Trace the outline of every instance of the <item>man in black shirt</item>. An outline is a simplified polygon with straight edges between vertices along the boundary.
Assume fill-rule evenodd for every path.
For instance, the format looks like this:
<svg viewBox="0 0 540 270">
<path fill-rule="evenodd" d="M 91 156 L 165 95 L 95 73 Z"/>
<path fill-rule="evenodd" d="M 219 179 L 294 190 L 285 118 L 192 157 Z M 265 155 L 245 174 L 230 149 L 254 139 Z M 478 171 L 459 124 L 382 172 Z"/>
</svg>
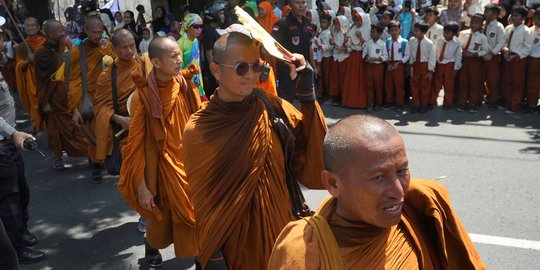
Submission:
<svg viewBox="0 0 540 270">
<path fill-rule="evenodd" d="M 311 33 L 316 31 L 305 15 L 307 8 L 306 0 L 291 0 L 291 7 L 292 11 L 285 17 L 278 21 L 273 27 L 272 36 L 282 45 L 288 50 L 293 53 L 297 53 L 302 54 L 309 63 L 314 67 L 312 54 L 311 41 L 313 37 Z M 289 74 L 289 67 L 284 63 L 278 62 L 276 75 L 278 96 L 292 103 L 295 98 L 295 88 Z"/>
<path fill-rule="evenodd" d="M 202 43 L 204 56 L 202 66 L 202 71 L 205 89 L 205 93 L 208 98 L 213 94 L 218 85 L 215 78 L 210 71 L 209 64 L 213 61 L 212 54 L 214 43 L 219 39 L 220 35 L 217 30 L 224 22 L 225 17 L 224 12 L 227 3 L 223 1 L 216 1 L 207 6 L 204 12 L 205 27 L 202 36 Z"/>
</svg>

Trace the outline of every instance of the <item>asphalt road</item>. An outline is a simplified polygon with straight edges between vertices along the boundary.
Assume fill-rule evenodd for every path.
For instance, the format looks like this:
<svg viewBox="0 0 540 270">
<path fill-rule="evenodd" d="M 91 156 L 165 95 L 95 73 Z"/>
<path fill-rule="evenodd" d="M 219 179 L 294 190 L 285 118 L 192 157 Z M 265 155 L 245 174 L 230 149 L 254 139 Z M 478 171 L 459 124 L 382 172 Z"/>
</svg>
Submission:
<svg viewBox="0 0 540 270">
<path fill-rule="evenodd" d="M 439 179 L 449 190 L 455 209 L 470 233 L 535 241 L 538 246 L 540 239 L 540 212 L 537 207 L 540 202 L 540 114 L 526 115 L 507 115 L 499 111 L 490 111 L 485 108 L 475 114 L 465 112 L 445 111 L 439 108 L 425 114 L 396 113 L 391 111 L 373 113 L 394 124 L 402 133 L 408 152 L 413 177 Z M 55 172 L 52 167 L 53 154 L 45 148 L 45 135 L 39 134 L 40 147 L 48 157 L 43 158 L 37 153 L 25 153 L 27 178 L 31 188 L 30 217 L 29 228 L 37 235 L 39 242 L 35 247 L 47 253 L 47 258 L 42 262 L 21 267 L 27 269 L 145 269 L 143 261 L 144 253 L 142 234 L 136 230 L 137 215 L 126 206 L 116 189 L 117 178 L 108 176 L 102 184 L 92 184 L 86 159 L 74 158 L 64 159 L 70 167 L 63 172 Z M 489 244 L 476 243 L 476 247 L 489 269 L 538 269 L 540 260 L 540 250 Z M 171 247 L 164 251 L 164 269 L 194 269 L 192 260 L 175 260 Z M 362 111 L 324 106 L 329 125 L 347 115 L 366 113 Z M 306 191 L 308 201 L 314 209 L 327 194 L 323 191 Z"/>
</svg>

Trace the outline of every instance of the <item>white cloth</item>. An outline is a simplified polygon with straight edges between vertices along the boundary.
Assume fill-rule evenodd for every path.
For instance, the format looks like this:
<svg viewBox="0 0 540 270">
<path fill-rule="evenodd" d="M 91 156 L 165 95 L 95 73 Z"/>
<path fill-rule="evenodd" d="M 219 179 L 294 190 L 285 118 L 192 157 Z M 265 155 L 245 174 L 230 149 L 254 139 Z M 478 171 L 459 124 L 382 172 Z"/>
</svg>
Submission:
<svg viewBox="0 0 540 270">
<path fill-rule="evenodd" d="M 349 29 L 348 19 L 345 16 L 341 15 L 336 17 L 340 24 L 339 31 L 335 31 L 335 27 L 332 27 L 332 39 L 334 43 L 333 54 L 334 61 L 342 62 L 343 61 L 350 56 L 351 49 L 349 44 L 351 39 L 346 35 L 348 35 Z M 336 47 L 343 46 L 347 47 L 347 52 L 342 52 L 338 51 Z"/>
<path fill-rule="evenodd" d="M 404 63 L 408 62 L 410 59 L 410 51 L 409 46 L 410 46 L 409 42 L 405 47 L 404 52 L 402 52 L 402 43 L 405 39 L 400 36 L 399 36 L 397 40 L 395 41 L 391 39 L 389 45 L 388 49 L 389 53 L 388 52 L 389 57 L 389 61 L 392 61 L 391 56 L 391 51 L 393 47 L 394 53 L 394 57 L 393 61 L 401 61 Z"/>
<path fill-rule="evenodd" d="M 322 46 L 323 57 L 332 57 L 333 55 L 333 46 L 334 45 L 330 44 L 331 35 L 330 29 L 326 29 L 321 32 L 319 36 L 319 39 Z"/>
<path fill-rule="evenodd" d="M 537 27 L 533 26 L 529 29 L 530 37 L 530 42 L 532 45 L 532 47 L 530 57 L 539 58 L 540 58 L 540 28 L 536 29 L 536 28 Z"/>
<path fill-rule="evenodd" d="M 436 63 L 435 51 L 434 49 L 433 42 L 427 38 L 423 38 L 420 42 L 420 57 L 419 61 L 422 63 L 428 63 L 428 71 L 434 71 Z M 411 59 L 410 57 L 411 64 L 416 62 L 417 49 L 419 45 L 419 40 L 414 37 L 412 37 L 409 42 L 409 44 Z"/>
<path fill-rule="evenodd" d="M 506 42 L 506 37 L 504 29 L 504 27 L 501 23 L 496 20 L 494 20 L 486 25 L 484 31 L 484 33 L 488 39 L 489 49 L 492 53 L 496 55 L 500 53 L 501 50 L 504 46 Z"/>
<path fill-rule="evenodd" d="M 512 53 L 516 53 L 522 60 L 530 55 L 532 48 L 532 41 L 530 40 L 530 36 L 529 29 L 522 24 L 516 27 L 513 25 L 506 26 L 505 33 L 507 37 L 506 46 L 510 51 Z M 510 41 L 510 36 L 513 31 L 512 40 Z M 511 42 L 509 45 L 508 42 Z"/>
<path fill-rule="evenodd" d="M 453 62 L 454 64 L 454 70 L 460 70 L 462 66 L 462 48 L 461 43 L 457 37 L 453 37 L 453 40 L 448 41 L 443 37 L 437 39 L 434 43 L 435 49 L 435 54 L 437 61 L 437 63 L 446 64 Z M 441 56 L 442 48 L 446 42 L 445 52 L 442 61 L 439 61 Z"/>
<path fill-rule="evenodd" d="M 461 42 L 462 46 L 464 52 L 477 53 L 481 57 L 485 55 L 489 52 L 489 45 L 486 36 L 482 33 L 478 31 L 473 33 L 471 31 L 470 29 L 466 29 L 468 30 L 461 31 L 459 35 L 459 41 Z M 466 52 L 465 47 L 467 46 L 469 38 L 472 34 L 472 39 Z"/>
<path fill-rule="evenodd" d="M 373 39 L 369 39 L 366 43 L 363 52 L 363 58 L 382 58 L 382 61 L 375 62 L 373 62 L 378 64 L 381 63 L 388 61 L 388 52 L 387 50 L 385 41 L 379 39 L 376 41 L 371 40 Z"/>
<path fill-rule="evenodd" d="M 437 23 L 436 23 L 430 27 L 425 35 L 428 38 L 433 41 L 434 41 L 443 36 L 443 26 Z"/>
</svg>

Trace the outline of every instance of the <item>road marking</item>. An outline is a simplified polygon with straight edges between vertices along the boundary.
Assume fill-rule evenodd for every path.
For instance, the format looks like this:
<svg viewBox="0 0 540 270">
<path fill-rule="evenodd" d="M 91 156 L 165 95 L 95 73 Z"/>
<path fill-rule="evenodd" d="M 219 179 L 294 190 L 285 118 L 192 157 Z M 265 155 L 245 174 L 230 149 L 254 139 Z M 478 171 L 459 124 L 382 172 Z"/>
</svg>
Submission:
<svg viewBox="0 0 540 270">
<path fill-rule="evenodd" d="M 473 242 L 478 243 L 496 245 L 502 246 L 519 248 L 536 250 L 540 250 L 540 241 L 536 241 L 520 239 L 511 238 L 494 236 L 477 234 L 469 233 L 469 235 Z"/>
</svg>

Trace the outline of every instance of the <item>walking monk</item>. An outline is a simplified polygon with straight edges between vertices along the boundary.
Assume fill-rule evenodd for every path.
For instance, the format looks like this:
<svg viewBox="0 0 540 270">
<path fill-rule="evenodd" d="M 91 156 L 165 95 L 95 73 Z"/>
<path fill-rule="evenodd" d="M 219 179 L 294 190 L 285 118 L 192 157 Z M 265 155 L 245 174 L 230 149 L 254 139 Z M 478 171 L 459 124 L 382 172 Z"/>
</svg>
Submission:
<svg viewBox="0 0 540 270">
<path fill-rule="evenodd" d="M 193 115 L 186 127 L 184 138 L 186 169 L 195 207 L 198 245 L 203 270 L 213 255 L 221 251 L 228 269 L 265 269 L 275 240 L 284 226 L 296 218 L 291 210 L 293 205 L 288 184 L 298 180 L 310 188 L 323 188 L 320 178 L 320 171 L 323 167 L 322 144 L 326 131 L 326 123 L 322 112 L 314 97 L 312 68 L 304 68 L 307 62 L 300 54 L 294 56 L 301 62 L 298 74 L 294 66 L 290 67 L 291 74 L 301 106 L 302 113 L 286 101 L 276 96 L 254 89 L 263 68 L 258 48 L 250 38 L 242 33 L 233 32 L 220 36 L 213 49 L 213 62 L 210 66 L 212 73 L 221 84 L 205 107 Z M 274 113 L 288 124 L 286 129 L 277 130 L 278 125 L 270 115 Z M 289 134 L 281 139 L 278 131 L 294 133 L 296 140 Z"/>
<path fill-rule="evenodd" d="M 30 114 L 32 125 L 36 132 L 46 130 L 38 109 L 37 87 L 36 87 L 34 63 L 34 54 L 38 49 L 42 48 L 47 38 L 40 33 L 40 27 L 37 19 L 33 17 L 27 17 L 24 22 L 24 31 L 27 36 L 25 39 L 29 47 L 28 48 L 24 42 L 17 46 L 16 67 L 15 71 L 16 75 L 16 83 L 22 105 L 26 112 Z"/>
<path fill-rule="evenodd" d="M 62 160 L 63 150 L 70 156 L 87 156 L 87 142 L 79 128 L 73 124 L 71 115 L 68 111 L 67 105 L 68 83 L 65 60 L 69 52 L 64 53 L 65 49 L 65 30 L 63 26 L 59 21 L 53 20 L 49 20 L 44 26 L 44 31 L 47 37 L 44 47 L 36 51 L 34 58 L 35 70 L 35 76 L 39 105 L 39 110 L 43 115 L 46 122 L 48 144 L 49 148 L 53 150 L 55 155 L 54 166 L 55 170 L 62 170 L 65 168 Z"/>
<path fill-rule="evenodd" d="M 138 212 L 147 222 L 146 260 L 151 267 L 161 266 L 162 258 L 157 248 L 164 248 L 173 243 L 176 257 L 184 258 L 196 256 L 198 252 L 195 239 L 194 210 L 184 168 L 183 130 L 189 118 L 201 105 L 198 90 L 190 80 L 195 72 L 185 77 L 179 75 L 182 62 L 181 53 L 176 43 L 169 38 L 156 38 L 150 43 L 148 52 L 154 68 L 147 78 L 138 77 L 134 78 L 137 88 L 133 96 L 130 108 L 130 122 L 128 142 L 123 151 L 123 161 L 118 188 L 129 206 Z"/>
<path fill-rule="evenodd" d="M 120 144 L 123 147 L 127 141 L 127 132 L 129 128 L 130 119 L 127 108 L 127 101 L 129 97 L 135 90 L 135 83 L 132 77 L 132 73 L 143 76 L 143 69 L 141 65 L 141 61 L 135 57 L 136 49 L 135 40 L 131 32 L 125 29 L 120 29 L 115 31 L 111 39 L 114 51 L 117 57 L 113 62 L 116 84 L 116 98 L 119 111 L 115 112 L 113 100 L 112 87 L 113 66 L 111 65 L 104 70 L 98 77 L 95 98 L 94 110 L 95 112 L 95 123 L 94 127 L 96 139 L 96 161 L 101 162 L 105 160 L 106 156 L 111 154 L 115 134 L 119 134 Z"/>
<path fill-rule="evenodd" d="M 79 126 L 89 141 L 88 146 L 88 156 L 93 170 L 92 179 L 97 183 L 102 182 L 101 170 L 102 170 L 100 161 L 96 157 L 96 139 L 93 133 L 94 120 L 93 109 L 87 111 L 84 107 L 84 92 L 87 92 L 87 97 L 92 104 L 95 104 L 95 96 L 98 76 L 103 72 L 102 61 L 103 57 L 107 55 L 113 55 L 111 46 L 107 39 L 102 39 L 104 29 L 101 20 L 97 17 L 88 17 L 85 22 L 84 30 L 88 37 L 81 45 L 73 48 L 71 52 L 70 61 L 70 77 L 68 97 L 68 111 L 73 114 L 73 121 L 75 125 Z M 84 56 L 80 53 L 84 50 Z M 81 62 L 87 63 L 82 66 Z"/>
<path fill-rule="evenodd" d="M 404 143 L 399 133 L 392 125 L 381 119 L 373 116 L 355 115 L 344 119 L 335 124 L 326 137 L 324 143 L 324 158 L 326 170 L 322 171 L 322 180 L 331 197 L 322 203 L 316 214 L 311 218 L 289 223 L 280 235 L 274 247 L 268 268 L 273 270 L 286 269 L 329 269 L 333 270 L 354 269 L 486 269 L 473 244 L 451 205 L 448 192 L 444 186 L 431 180 L 410 179 L 409 165 Z"/>
</svg>

